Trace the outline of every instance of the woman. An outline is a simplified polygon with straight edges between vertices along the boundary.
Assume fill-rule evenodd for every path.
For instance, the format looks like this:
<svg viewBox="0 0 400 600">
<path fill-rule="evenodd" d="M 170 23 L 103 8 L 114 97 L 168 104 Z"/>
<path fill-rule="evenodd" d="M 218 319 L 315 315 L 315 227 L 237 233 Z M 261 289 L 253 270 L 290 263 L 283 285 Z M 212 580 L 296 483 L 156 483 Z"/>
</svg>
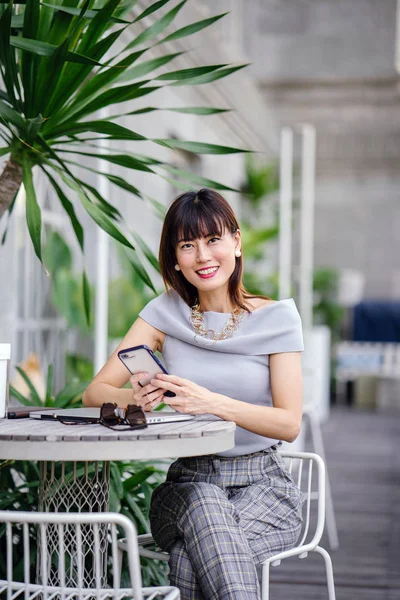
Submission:
<svg viewBox="0 0 400 600">
<path fill-rule="evenodd" d="M 255 563 L 295 545 L 301 528 L 301 495 L 276 452 L 281 440 L 293 441 L 299 433 L 302 411 L 301 351 L 303 347 L 300 319 L 293 300 L 274 301 L 247 293 L 242 283 L 241 235 L 235 215 L 226 200 L 214 190 L 203 190 L 181 194 L 170 207 L 165 218 L 161 237 L 159 261 L 167 292 L 152 300 L 143 310 L 120 345 L 84 393 L 85 405 L 100 405 L 106 401 L 117 402 L 121 407 L 134 402 L 149 411 L 162 401 L 183 413 L 208 414 L 237 423 L 234 449 L 215 455 L 180 459 L 171 464 L 166 481 L 153 494 L 150 516 L 152 533 L 159 546 L 170 553 L 170 581 L 180 589 L 182 600 L 250 600 L 260 598 Z M 144 344 L 161 351 L 170 375 L 160 375 L 142 388 L 137 383 L 145 374 L 136 374 L 130 378 L 132 389 L 120 389 L 127 381 L 126 370 L 117 358 L 118 349 Z M 165 390 L 175 391 L 176 397 L 164 397 Z"/>
</svg>

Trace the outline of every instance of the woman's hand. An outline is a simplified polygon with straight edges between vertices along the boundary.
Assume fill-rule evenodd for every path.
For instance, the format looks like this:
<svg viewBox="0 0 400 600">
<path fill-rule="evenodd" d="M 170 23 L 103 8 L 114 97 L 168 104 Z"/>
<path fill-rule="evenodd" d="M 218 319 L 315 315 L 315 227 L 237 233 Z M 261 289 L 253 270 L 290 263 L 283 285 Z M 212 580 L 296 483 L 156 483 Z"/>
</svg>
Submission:
<svg viewBox="0 0 400 600">
<path fill-rule="evenodd" d="M 142 387 L 139 385 L 139 381 L 146 378 L 149 374 L 145 372 L 140 373 L 136 373 L 129 378 L 132 385 L 134 405 L 140 406 L 146 411 L 151 411 L 159 404 L 164 401 L 163 395 L 165 390 L 158 386 L 157 387 L 149 383 Z"/>
<path fill-rule="evenodd" d="M 172 375 L 159 374 L 150 382 L 156 387 L 162 388 L 163 392 L 168 390 L 173 392 L 177 395 L 175 397 L 163 396 L 163 402 L 169 405 L 176 410 L 182 413 L 197 414 L 215 414 L 217 395 L 211 392 L 206 388 L 194 383 L 189 380 Z"/>
</svg>

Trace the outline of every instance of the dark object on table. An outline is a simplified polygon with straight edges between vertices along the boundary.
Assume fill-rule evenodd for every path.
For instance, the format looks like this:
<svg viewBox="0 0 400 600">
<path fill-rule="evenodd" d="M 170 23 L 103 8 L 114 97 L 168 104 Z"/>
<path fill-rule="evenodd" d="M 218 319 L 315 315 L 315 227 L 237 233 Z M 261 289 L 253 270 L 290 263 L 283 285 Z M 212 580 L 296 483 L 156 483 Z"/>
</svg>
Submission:
<svg viewBox="0 0 400 600">
<path fill-rule="evenodd" d="M 8 419 L 27 418 L 29 417 L 30 412 L 41 411 L 54 410 L 54 408 L 41 406 L 8 406 L 7 417 Z"/>
</svg>

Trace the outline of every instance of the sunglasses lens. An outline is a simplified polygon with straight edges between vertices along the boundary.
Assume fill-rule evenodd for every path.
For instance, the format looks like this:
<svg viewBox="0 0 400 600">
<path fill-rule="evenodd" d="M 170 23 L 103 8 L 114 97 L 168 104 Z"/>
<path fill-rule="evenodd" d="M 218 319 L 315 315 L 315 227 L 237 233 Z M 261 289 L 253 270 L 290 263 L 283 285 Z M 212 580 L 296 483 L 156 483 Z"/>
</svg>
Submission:
<svg viewBox="0 0 400 600">
<path fill-rule="evenodd" d="M 102 405 L 100 413 L 100 418 L 106 423 L 110 425 L 114 425 L 118 424 L 120 420 L 118 416 L 116 415 L 115 410 L 115 405 L 111 403 L 106 403 Z"/>
<path fill-rule="evenodd" d="M 146 418 L 142 408 L 134 405 L 128 405 L 125 416 L 126 421 L 128 422 L 130 426 L 133 426 L 146 423 Z"/>
</svg>

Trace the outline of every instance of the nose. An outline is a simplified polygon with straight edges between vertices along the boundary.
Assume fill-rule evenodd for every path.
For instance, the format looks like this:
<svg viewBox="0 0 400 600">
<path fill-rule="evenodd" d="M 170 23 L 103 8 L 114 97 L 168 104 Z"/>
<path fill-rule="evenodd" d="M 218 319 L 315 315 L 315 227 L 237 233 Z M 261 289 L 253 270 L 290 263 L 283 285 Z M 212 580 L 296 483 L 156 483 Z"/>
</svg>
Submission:
<svg viewBox="0 0 400 600">
<path fill-rule="evenodd" d="M 211 257 L 211 252 L 210 247 L 206 244 L 208 243 L 201 243 L 197 245 L 196 259 L 198 263 L 204 263 L 208 261 Z"/>
</svg>

